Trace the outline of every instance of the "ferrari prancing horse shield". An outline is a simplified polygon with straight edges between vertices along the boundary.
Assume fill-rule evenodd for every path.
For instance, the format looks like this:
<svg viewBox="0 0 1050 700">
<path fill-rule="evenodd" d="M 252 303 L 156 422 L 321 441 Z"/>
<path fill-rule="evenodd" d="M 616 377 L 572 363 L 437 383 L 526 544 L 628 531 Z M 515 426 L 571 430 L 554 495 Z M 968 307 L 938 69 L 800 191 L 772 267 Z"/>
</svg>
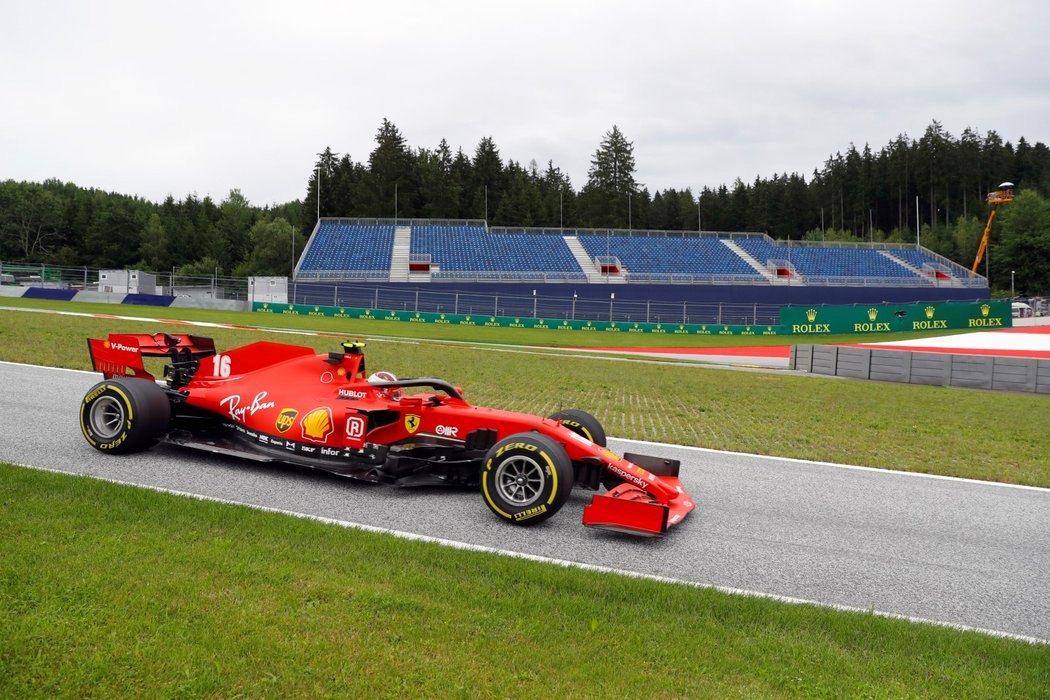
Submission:
<svg viewBox="0 0 1050 700">
<path fill-rule="evenodd" d="M 411 434 L 416 432 L 420 424 L 420 416 L 412 414 L 407 414 L 404 419 L 404 425 L 407 431 Z"/>
</svg>

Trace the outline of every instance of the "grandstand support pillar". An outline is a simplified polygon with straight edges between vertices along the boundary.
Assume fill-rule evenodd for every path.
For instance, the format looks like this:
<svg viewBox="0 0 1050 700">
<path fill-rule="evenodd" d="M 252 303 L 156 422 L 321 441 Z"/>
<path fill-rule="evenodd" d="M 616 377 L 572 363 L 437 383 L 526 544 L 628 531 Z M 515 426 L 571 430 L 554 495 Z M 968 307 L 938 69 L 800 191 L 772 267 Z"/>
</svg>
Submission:
<svg viewBox="0 0 1050 700">
<path fill-rule="evenodd" d="M 454 314 L 458 314 L 459 312 L 458 308 L 459 294 L 460 293 L 456 292 L 454 298 Z"/>
<path fill-rule="evenodd" d="M 415 292 L 414 312 L 418 312 L 419 310 L 419 292 L 418 288 Z"/>
<path fill-rule="evenodd" d="M 537 318 L 537 290 L 533 288 L 532 292 L 533 300 L 533 311 L 532 316 L 534 319 Z"/>
<path fill-rule="evenodd" d="M 684 325 L 687 321 L 687 302 L 683 301 L 683 318 L 682 322 Z"/>
<path fill-rule="evenodd" d="M 575 311 L 577 299 L 578 294 L 574 291 L 573 295 L 572 306 L 572 320 L 575 320 Z"/>
<path fill-rule="evenodd" d="M 650 323 L 650 309 L 651 301 L 647 301 L 646 304 L 646 323 Z"/>
</svg>

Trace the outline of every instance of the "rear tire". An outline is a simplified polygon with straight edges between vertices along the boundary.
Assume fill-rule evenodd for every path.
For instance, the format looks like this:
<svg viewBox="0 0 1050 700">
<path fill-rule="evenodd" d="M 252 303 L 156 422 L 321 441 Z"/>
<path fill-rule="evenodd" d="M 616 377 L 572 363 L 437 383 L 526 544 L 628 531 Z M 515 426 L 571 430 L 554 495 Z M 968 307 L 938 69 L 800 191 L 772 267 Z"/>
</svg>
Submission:
<svg viewBox="0 0 1050 700">
<path fill-rule="evenodd" d="M 482 493 L 487 506 L 503 520 L 518 525 L 532 525 L 543 521 L 554 515 L 566 502 L 572 489 L 574 476 L 572 464 L 564 448 L 552 439 L 539 433 L 517 433 L 496 443 L 487 453 L 481 476 Z"/>
<path fill-rule="evenodd" d="M 94 448 L 108 453 L 123 454 L 140 451 L 149 447 L 168 429 L 171 416 L 171 405 L 163 389 L 152 380 L 136 378 L 114 378 L 96 384 L 85 396 L 80 409 L 80 424 L 85 438 Z"/>
</svg>

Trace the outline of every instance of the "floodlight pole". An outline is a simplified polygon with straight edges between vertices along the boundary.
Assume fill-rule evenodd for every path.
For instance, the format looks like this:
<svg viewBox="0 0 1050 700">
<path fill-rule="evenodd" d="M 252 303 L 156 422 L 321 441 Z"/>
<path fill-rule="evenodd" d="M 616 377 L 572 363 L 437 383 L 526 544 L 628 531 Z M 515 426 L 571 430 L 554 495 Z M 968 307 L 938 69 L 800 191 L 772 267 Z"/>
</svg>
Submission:
<svg viewBox="0 0 1050 700">
<path fill-rule="evenodd" d="M 919 207 L 919 198 L 916 194 L 916 244 L 918 248 L 920 245 L 920 238 Z"/>
</svg>

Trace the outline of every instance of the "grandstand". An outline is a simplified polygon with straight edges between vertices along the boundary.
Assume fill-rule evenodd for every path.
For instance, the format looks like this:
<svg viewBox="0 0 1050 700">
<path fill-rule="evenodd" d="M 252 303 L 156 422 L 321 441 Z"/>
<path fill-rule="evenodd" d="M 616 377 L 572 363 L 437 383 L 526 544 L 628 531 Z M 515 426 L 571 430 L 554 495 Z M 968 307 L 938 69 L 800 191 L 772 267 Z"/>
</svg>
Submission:
<svg viewBox="0 0 1050 700">
<path fill-rule="evenodd" d="M 347 224 L 322 219 L 316 227 L 296 271 L 296 276 L 321 279 L 377 279 L 386 276 L 390 268 L 395 229 L 394 225 L 357 223 Z"/>
<path fill-rule="evenodd" d="M 564 303 L 555 312 L 568 317 L 593 302 L 595 315 L 616 318 L 615 305 L 641 304 L 650 317 L 654 303 L 677 309 L 682 322 L 693 317 L 690 304 L 719 305 L 718 319 L 722 319 L 722 302 L 750 305 L 757 322 L 759 305 L 949 301 L 968 301 L 989 299 L 987 279 L 916 244 L 776 241 L 762 233 L 496 228 L 480 220 L 399 220 L 326 218 L 319 220 L 295 269 L 292 294 L 299 302 L 382 307 L 380 295 L 395 291 L 399 308 L 420 308 L 420 295 L 449 297 L 457 308 L 461 299 L 478 297 L 478 307 L 522 315 L 538 310 L 540 299 L 559 297 Z M 350 285 L 371 284 L 370 291 L 350 291 Z M 600 303 L 609 308 L 605 314 L 598 313 Z"/>
<path fill-rule="evenodd" d="M 638 232 L 581 230 L 488 228 L 483 221 L 410 221 L 397 224 L 374 220 L 324 219 L 318 224 L 296 268 L 295 281 L 494 281 L 620 283 L 701 283 L 762 285 L 875 286 L 987 286 L 983 277 L 972 277 L 965 268 L 918 246 L 907 244 L 862 244 L 798 242 L 780 243 L 764 234 L 648 231 Z"/>
</svg>

